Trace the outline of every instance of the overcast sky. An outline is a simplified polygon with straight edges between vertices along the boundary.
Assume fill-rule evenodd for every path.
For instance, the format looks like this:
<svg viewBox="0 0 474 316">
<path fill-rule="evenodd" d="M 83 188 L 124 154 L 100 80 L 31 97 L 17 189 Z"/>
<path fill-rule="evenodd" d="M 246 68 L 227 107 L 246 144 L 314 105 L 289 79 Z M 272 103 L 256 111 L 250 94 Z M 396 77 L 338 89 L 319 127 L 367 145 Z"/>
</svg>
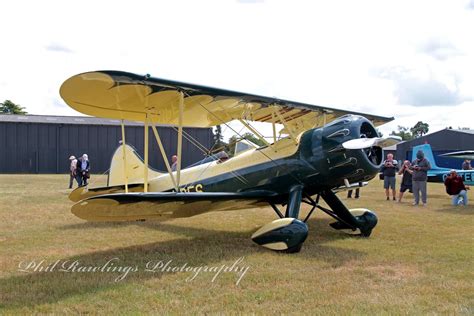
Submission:
<svg viewBox="0 0 474 316">
<path fill-rule="evenodd" d="M 32 114 L 77 115 L 59 96 L 59 87 L 67 78 L 78 73 L 96 70 L 119 70 L 151 75 L 157 77 L 276 97 L 313 104 L 393 117 L 397 120 L 382 127 L 382 132 L 388 133 L 399 125 L 412 127 L 419 119 L 430 124 L 430 132 L 448 127 L 474 127 L 474 0 L 420 1 L 279 1 L 275 0 L 157 1 L 26 1 L 0 1 L 0 58 L 0 101 L 8 99 L 23 106 Z"/>
</svg>

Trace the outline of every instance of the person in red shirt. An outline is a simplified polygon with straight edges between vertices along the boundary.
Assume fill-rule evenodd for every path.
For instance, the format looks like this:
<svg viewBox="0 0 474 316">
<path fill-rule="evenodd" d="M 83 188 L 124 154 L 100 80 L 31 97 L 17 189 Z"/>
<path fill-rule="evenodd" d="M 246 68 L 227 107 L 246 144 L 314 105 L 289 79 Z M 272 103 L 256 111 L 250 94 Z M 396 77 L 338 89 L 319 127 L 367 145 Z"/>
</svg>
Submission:
<svg viewBox="0 0 474 316">
<path fill-rule="evenodd" d="M 462 177 L 457 175 L 456 170 L 451 170 L 449 174 L 444 183 L 446 187 L 446 192 L 452 196 L 452 205 L 458 205 L 459 200 L 462 196 L 462 203 L 465 207 L 468 202 L 467 191 L 469 187 L 464 185 Z"/>
</svg>

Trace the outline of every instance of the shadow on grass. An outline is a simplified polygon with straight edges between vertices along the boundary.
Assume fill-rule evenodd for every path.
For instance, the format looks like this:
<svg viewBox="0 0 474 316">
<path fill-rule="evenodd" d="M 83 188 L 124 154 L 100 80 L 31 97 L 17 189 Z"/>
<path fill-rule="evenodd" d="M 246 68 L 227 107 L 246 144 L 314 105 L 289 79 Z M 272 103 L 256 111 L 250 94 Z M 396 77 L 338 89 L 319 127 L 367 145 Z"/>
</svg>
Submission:
<svg viewBox="0 0 474 316">
<path fill-rule="evenodd" d="M 59 265 L 51 272 L 33 272 L 18 276 L 0 279 L 0 307 L 6 308 L 27 307 L 33 307 L 38 305 L 57 302 L 70 297 L 85 295 L 120 287 L 124 284 L 135 283 L 139 284 L 149 279 L 158 279 L 169 273 L 154 273 L 145 271 L 148 262 L 166 262 L 172 259 L 172 266 L 180 267 L 186 264 L 191 267 L 219 267 L 223 264 L 231 265 L 239 258 L 254 254 L 272 252 L 250 242 L 250 236 L 253 231 L 228 232 L 178 226 L 163 223 L 149 222 L 139 223 L 87 223 L 64 226 L 64 229 L 85 229 L 97 227 L 127 225 L 137 225 L 144 226 L 150 229 L 184 235 L 186 237 L 165 242 L 159 242 L 102 251 L 61 259 L 60 265 L 66 262 L 68 266 L 77 260 L 82 267 L 102 267 L 110 259 L 119 258 L 112 264 L 116 267 L 136 267 L 138 271 L 131 272 L 122 280 L 116 283 L 115 279 L 120 276 L 121 272 L 100 272 L 96 273 L 88 272 L 67 272 L 59 271 Z M 346 262 L 356 260 L 365 257 L 365 253 L 358 251 L 339 248 L 323 244 L 329 241 L 347 237 L 338 232 L 334 232 L 327 226 L 331 219 L 313 219 L 308 222 L 310 229 L 310 236 L 303 247 L 302 252 L 298 254 L 275 254 L 275 260 L 284 260 L 286 256 L 300 256 L 324 261 L 335 267 L 342 265 Z M 183 279 L 191 276 L 193 272 L 189 272 Z M 246 266 L 245 259 L 240 265 Z M 55 262 L 47 262 L 45 266 Z"/>
<path fill-rule="evenodd" d="M 447 204 L 440 205 L 436 208 L 433 209 L 434 211 L 447 213 L 455 215 L 474 215 L 474 206 L 472 205 L 462 206 L 460 205 L 456 206 L 446 203 Z"/>
</svg>

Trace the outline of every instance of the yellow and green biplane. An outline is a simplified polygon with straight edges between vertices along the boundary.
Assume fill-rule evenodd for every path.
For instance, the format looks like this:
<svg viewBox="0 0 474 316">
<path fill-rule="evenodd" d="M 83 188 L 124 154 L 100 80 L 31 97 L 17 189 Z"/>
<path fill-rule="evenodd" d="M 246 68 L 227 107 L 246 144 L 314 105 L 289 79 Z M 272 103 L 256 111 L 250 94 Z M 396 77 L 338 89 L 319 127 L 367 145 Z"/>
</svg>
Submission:
<svg viewBox="0 0 474 316">
<path fill-rule="evenodd" d="M 197 85 L 161 79 L 119 71 L 96 71 L 76 75 L 66 80 L 60 88 L 60 95 L 71 108 L 88 115 L 122 120 L 122 144 L 112 157 L 107 186 L 94 188 L 81 187 L 70 193 L 70 199 L 75 202 L 71 211 L 77 216 L 88 221 L 119 221 L 164 220 L 172 218 L 194 216 L 205 212 L 233 210 L 271 206 L 279 218 L 260 228 L 251 238 L 258 244 L 275 251 L 298 252 L 309 233 L 306 222 L 316 208 L 335 218 L 332 228 L 368 237 L 377 223 L 376 214 L 366 209 L 348 209 L 336 195 L 338 191 L 357 187 L 371 179 L 379 172 L 383 155 L 382 148 L 400 141 L 395 137 L 381 138 L 374 127 L 394 119 L 377 116 Z M 247 141 L 237 145 L 235 155 L 229 159 L 224 155 L 211 155 L 202 161 L 183 169 L 181 163 L 184 127 L 210 127 L 227 124 L 237 120 L 266 145 L 258 147 Z M 157 123 L 176 126 L 178 131 L 176 168 L 170 166 L 159 134 L 156 128 Z M 124 120 L 141 121 L 144 126 L 144 159 L 138 156 L 135 150 L 126 143 Z M 166 165 L 166 171 L 161 172 L 151 169 L 148 163 L 148 141 L 150 129 Z M 267 123 L 273 132 L 271 139 L 264 137 L 255 126 L 255 122 Z M 301 203 L 311 204 L 311 210 L 304 219 L 299 219 Z M 320 205 L 320 198 L 330 207 Z"/>
</svg>

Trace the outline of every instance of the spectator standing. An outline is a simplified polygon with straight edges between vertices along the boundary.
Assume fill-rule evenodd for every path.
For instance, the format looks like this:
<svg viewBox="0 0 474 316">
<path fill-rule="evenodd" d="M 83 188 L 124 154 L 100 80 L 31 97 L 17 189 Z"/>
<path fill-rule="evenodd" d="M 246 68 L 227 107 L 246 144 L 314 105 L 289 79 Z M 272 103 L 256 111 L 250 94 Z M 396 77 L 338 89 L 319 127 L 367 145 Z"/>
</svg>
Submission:
<svg viewBox="0 0 474 316">
<path fill-rule="evenodd" d="M 398 173 L 398 174 L 402 175 L 401 183 L 400 188 L 398 202 L 400 203 L 402 200 L 404 194 L 407 190 L 411 193 L 413 192 L 412 189 L 412 177 L 413 171 L 409 168 L 411 168 L 411 164 L 409 160 L 405 160 L 402 167 Z"/>
<path fill-rule="evenodd" d="M 176 171 L 177 169 L 177 163 L 178 159 L 176 155 L 173 155 L 171 158 L 172 166 L 171 164 L 171 169 L 172 171 Z"/>
<path fill-rule="evenodd" d="M 354 198 L 357 199 L 360 197 L 360 189 L 358 188 L 355 189 L 355 194 Z M 351 189 L 352 190 L 348 190 L 347 198 L 352 198 L 352 194 L 353 190 Z"/>
<path fill-rule="evenodd" d="M 72 189 L 73 185 L 73 182 L 76 177 L 77 160 L 75 156 L 73 155 L 72 154 L 69 158 L 70 162 L 70 174 L 69 189 Z"/>
<path fill-rule="evenodd" d="M 384 178 L 384 187 L 386 195 L 386 200 L 390 200 L 390 187 L 392 191 L 392 195 L 394 202 L 396 199 L 396 174 L 398 170 L 398 165 L 397 161 L 393 159 L 393 154 L 389 154 L 388 153 L 387 158 L 384 162 L 382 167 L 382 171 Z"/>
<path fill-rule="evenodd" d="M 424 207 L 426 206 L 427 200 L 427 175 L 428 171 L 431 167 L 430 162 L 425 158 L 422 150 L 419 150 L 416 155 L 417 159 L 412 162 L 412 171 L 413 169 L 412 178 L 412 187 L 414 196 L 414 200 L 413 205 L 418 205 L 420 198 L 420 192 L 421 194 L 421 199 Z"/>
<path fill-rule="evenodd" d="M 354 198 L 357 199 L 360 197 L 360 187 L 362 187 L 363 184 L 364 183 L 360 182 L 358 183 L 359 187 L 358 186 L 355 190 L 355 194 Z M 352 198 L 352 194 L 353 190 L 351 189 L 352 190 L 348 190 L 347 198 Z"/>
<path fill-rule="evenodd" d="M 83 156 L 78 160 L 77 164 L 76 175 L 79 186 L 84 186 L 88 185 L 88 180 L 90 177 L 90 163 L 87 154 L 83 154 Z"/>
</svg>

